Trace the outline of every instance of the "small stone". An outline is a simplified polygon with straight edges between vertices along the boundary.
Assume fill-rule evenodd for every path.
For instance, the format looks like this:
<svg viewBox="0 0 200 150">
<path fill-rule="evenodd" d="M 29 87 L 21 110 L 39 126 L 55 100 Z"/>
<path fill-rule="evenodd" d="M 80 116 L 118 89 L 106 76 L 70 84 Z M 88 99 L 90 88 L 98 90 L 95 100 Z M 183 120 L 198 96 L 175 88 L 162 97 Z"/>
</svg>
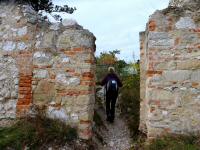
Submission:
<svg viewBox="0 0 200 150">
<path fill-rule="evenodd" d="M 18 96 L 17 92 L 16 91 L 12 91 L 11 94 L 11 98 L 17 98 Z"/>
<path fill-rule="evenodd" d="M 79 119 L 78 115 L 73 113 L 72 115 L 71 113 L 71 118 L 73 122 L 78 122 L 79 120 Z"/>
<path fill-rule="evenodd" d="M 62 108 L 58 109 L 50 106 L 47 111 L 47 115 L 48 114 L 50 118 L 57 119 L 59 119 L 65 122 L 69 119 L 69 118 L 66 113 L 64 109 Z"/>
<path fill-rule="evenodd" d="M 0 97 L 0 102 L 1 102 L 5 100 L 4 97 Z"/>
<path fill-rule="evenodd" d="M 17 34 L 18 36 L 22 36 L 26 35 L 28 30 L 27 31 L 27 26 L 26 26 L 24 27 L 23 27 L 19 29 L 18 28 Z"/>
<path fill-rule="evenodd" d="M 65 83 L 63 84 L 67 83 L 67 78 L 65 73 L 60 73 L 56 75 L 56 81 L 61 83 Z"/>
<path fill-rule="evenodd" d="M 17 44 L 17 49 L 20 50 L 25 50 L 28 46 L 23 42 L 21 42 Z"/>
<path fill-rule="evenodd" d="M 16 47 L 16 43 L 11 41 L 6 41 L 3 46 L 3 50 L 6 51 L 13 51 Z"/>
<path fill-rule="evenodd" d="M 21 18 L 21 16 L 17 16 L 15 17 L 16 21 L 19 21 Z"/>
<path fill-rule="evenodd" d="M 114 146 L 114 142 L 112 140 L 109 144 L 110 147 L 113 147 Z"/>
<path fill-rule="evenodd" d="M 7 79 L 8 77 L 6 74 L 2 74 L 0 77 L 0 81 Z"/>
<path fill-rule="evenodd" d="M 73 77 L 75 78 L 70 78 L 67 82 L 68 85 L 74 85 L 75 86 L 80 84 L 80 80 L 81 79 L 77 78 Z"/>
<path fill-rule="evenodd" d="M 33 56 L 33 58 L 35 58 L 46 57 L 45 53 L 43 52 L 35 52 Z"/>
<path fill-rule="evenodd" d="M 68 63 L 70 61 L 69 57 L 65 56 L 63 57 L 62 58 L 62 63 Z"/>
<path fill-rule="evenodd" d="M 34 78 L 40 78 L 41 79 L 50 77 L 49 76 L 48 71 L 46 70 L 34 70 Z"/>
</svg>

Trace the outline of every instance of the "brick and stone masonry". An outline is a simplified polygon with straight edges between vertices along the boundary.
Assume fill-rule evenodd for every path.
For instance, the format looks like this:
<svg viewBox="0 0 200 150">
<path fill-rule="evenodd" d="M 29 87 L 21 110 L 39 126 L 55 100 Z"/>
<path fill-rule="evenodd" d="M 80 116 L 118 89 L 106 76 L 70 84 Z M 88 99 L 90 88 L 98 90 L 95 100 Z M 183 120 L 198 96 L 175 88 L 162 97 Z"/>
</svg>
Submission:
<svg viewBox="0 0 200 150">
<path fill-rule="evenodd" d="M 95 89 L 95 61 L 94 57 L 95 47 L 95 36 L 87 30 L 84 29 L 74 21 L 70 20 L 65 20 L 61 23 L 55 23 L 53 24 L 43 20 L 37 13 L 27 6 L 21 6 L 13 4 L 5 4 L 1 3 L 0 6 L 0 119 L 5 119 L 22 117 L 30 113 L 33 113 L 34 107 L 44 108 L 48 116 L 54 118 L 58 118 L 66 122 L 66 123 L 77 127 L 78 129 L 79 136 L 84 139 L 89 139 L 92 135 L 92 126 L 93 110 L 95 98 L 94 95 Z"/>
<path fill-rule="evenodd" d="M 141 95 L 140 130 L 146 133 L 149 139 L 155 138 L 167 134 L 178 134 L 199 133 L 200 129 L 200 14 L 199 16 L 200 8 L 200 0 L 171 0 L 169 7 L 161 11 L 157 11 L 152 15 L 151 15 L 145 31 L 140 33 L 141 53 Z"/>
</svg>

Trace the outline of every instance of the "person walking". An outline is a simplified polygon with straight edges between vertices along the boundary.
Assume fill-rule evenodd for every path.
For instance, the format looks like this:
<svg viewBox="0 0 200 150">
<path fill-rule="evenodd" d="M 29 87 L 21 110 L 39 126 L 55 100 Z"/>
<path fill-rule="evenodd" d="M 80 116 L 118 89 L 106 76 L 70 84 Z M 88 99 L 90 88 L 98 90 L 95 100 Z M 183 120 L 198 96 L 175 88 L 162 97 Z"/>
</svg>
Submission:
<svg viewBox="0 0 200 150">
<path fill-rule="evenodd" d="M 120 89 L 118 88 L 123 86 L 122 83 L 117 75 L 116 75 L 114 67 L 109 67 L 108 69 L 108 73 L 101 82 L 101 85 L 105 87 L 106 101 L 106 109 L 107 121 L 112 122 L 110 123 L 114 122 L 115 114 L 115 106 L 118 95 L 119 90 Z"/>
</svg>

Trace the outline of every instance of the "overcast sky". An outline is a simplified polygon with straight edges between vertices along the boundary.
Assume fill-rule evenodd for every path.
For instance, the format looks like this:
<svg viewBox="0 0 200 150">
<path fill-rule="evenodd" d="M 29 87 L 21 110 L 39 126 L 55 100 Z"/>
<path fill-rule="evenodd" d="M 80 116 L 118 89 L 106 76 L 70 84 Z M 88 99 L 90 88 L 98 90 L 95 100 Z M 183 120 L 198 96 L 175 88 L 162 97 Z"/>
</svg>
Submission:
<svg viewBox="0 0 200 150">
<path fill-rule="evenodd" d="M 96 44 L 97 46 L 96 55 L 98 55 L 103 51 L 109 51 L 117 49 L 121 50 L 121 55 L 117 56 L 127 61 L 133 61 L 133 55 L 135 56 L 135 60 L 139 59 L 139 32 L 144 30 L 149 17 L 155 10 L 160 9 L 167 8 L 169 0 L 66 0 L 54 0 L 54 4 L 62 5 L 67 3 L 70 6 L 75 6 L 77 9 L 73 15 L 62 15 L 65 17 L 74 19 L 81 25 L 86 29 L 88 29 L 95 35 L 97 39 Z"/>
</svg>

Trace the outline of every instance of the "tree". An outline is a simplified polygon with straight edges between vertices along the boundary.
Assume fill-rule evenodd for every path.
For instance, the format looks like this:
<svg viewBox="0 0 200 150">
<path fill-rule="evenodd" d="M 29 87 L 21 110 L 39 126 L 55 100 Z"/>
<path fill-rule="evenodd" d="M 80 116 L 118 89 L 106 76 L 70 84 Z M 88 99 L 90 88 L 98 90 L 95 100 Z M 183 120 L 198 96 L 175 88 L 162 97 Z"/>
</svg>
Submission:
<svg viewBox="0 0 200 150">
<path fill-rule="evenodd" d="M 114 65 L 118 60 L 116 56 L 116 54 L 120 54 L 120 51 L 118 50 L 112 50 L 114 51 L 105 52 L 101 52 L 100 56 L 97 58 L 97 64 L 104 65 Z"/>
<path fill-rule="evenodd" d="M 47 13 L 58 12 L 65 12 L 71 14 L 77 9 L 74 7 L 70 7 L 67 5 L 62 6 L 54 5 L 52 1 L 53 0 L 11 0 L 13 1 L 22 4 L 20 3 L 25 4 L 29 4 L 34 10 L 38 12 L 39 11 L 46 11 Z M 55 14 L 57 15 L 53 15 L 53 16 L 56 20 L 60 20 L 60 21 L 62 20 L 60 16 L 60 15 Z M 0 2 L 7 1 L 9 0 L 0 0 Z"/>
</svg>

